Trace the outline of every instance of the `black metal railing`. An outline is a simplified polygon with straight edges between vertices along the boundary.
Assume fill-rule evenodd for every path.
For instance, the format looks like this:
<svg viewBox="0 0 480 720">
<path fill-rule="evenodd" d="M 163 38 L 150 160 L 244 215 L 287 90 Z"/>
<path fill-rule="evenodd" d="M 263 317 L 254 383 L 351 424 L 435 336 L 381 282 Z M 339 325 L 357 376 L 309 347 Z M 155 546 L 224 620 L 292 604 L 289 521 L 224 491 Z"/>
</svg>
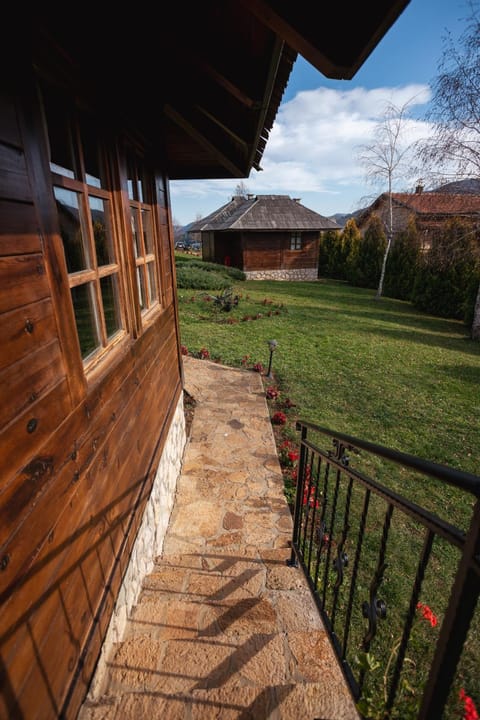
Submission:
<svg viewBox="0 0 480 720">
<path fill-rule="evenodd" d="M 480 477 L 427 461 L 306 422 L 296 423 L 300 433 L 291 563 L 302 567 L 344 673 L 362 717 L 434 720 L 462 716 L 458 691 L 480 700 L 480 623 L 477 610 L 480 586 Z M 332 450 L 318 447 L 327 440 Z"/>
</svg>

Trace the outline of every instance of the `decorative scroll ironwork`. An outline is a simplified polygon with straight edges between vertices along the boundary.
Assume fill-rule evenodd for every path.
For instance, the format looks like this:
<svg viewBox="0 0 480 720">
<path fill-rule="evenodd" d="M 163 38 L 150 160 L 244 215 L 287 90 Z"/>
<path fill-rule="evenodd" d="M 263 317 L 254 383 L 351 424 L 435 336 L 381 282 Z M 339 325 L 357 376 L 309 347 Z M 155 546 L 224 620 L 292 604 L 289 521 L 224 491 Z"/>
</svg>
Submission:
<svg viewBox="0 0 480 720">
<path fill-rule="evenodd" d="M 434 539 L 438 537 L 460 550 L 461 557 L 450 592 L 450 599 L 441 624 L 428 681 L 424 688 L 418 720 L 442 717 L 471 621 L 480 596 L 480 477 L 449 468 L 306 422 L 299 422 L 296 429 L 301 431 L 299 468 L 290 564 L 300 565 L 305 574 L 314 598 L 355 699 L 361 700 L 365 670 L 352 668 L 347 660 L 362 651 L 368 654 L 375 637 L 375 649 L 385 633 L 379 632 L 379 621 L 387 617 L 386 603 L 379 595 L 387 565 L 387 544 L 391 545 L 388 562 L 395 562 L 395 544 L 388 543 L 393 511 L 424 529 L 424 540 L 417 564 L 410 575 L 412 584 L 406 599 L 407 608 L 402 620 L 401 637 L 386 689 L 384 710 L 387 716 L 395 711 L 404 662 L 417 606 L 431 556 Z M 467 534 L 352 466 L 352 454 L 359 455 L 364 453 L 414 471 L 427 478 L 435 478 L 472 495 L 477 499 Z M 358 585 L 365 582 L 364 561 L 370 558 L 374 544 L 378 543 L 376 568 L 369 585 L 368 600 L 362 600 Z M 378 517 L 378 503 L 386 504 L 381 538 L 367 534 L 367 520 Z M 331 439 L 333 449 L 323 450 L 309 440 L 309 430 Z M 399 622 L 399 611 L 389 599 L 389 617 Z M 357 511 L 352 498 L 363 504 Z M 358 627 L 353 634 L 351 627 L 356 623 Z M 322 582 L 320 588 L 319 577 L 322 567 Z M 305 502 L 305 487 L 309 495 Z M 377 503 L 370 503 L 373 495 Z M 338 544 L 333 539 L 339 535 Z M 331 472 L 336 474 L 333 482 Z"/>
<path fill-rule="evenodd" d="M 384 619 L 386 616 L 386 606 L 385 602 L 377 597 L 378 590 L 383 580 L 385 570 L 387 566 L 385 562 L 386 549 L 391 520 L 393 512 L 393 505 L 390 504 L 386 513 L 383 528 L 381 544 L 379 556 L 376 571 L 370 586 L 369 597 L 369 601 L 365 601 L 362 605 L 362 614 L 368 621 L 368 630 L 364 637 L 362 645 L 364 651 L 368 652 L 372 640 L 375 636 L 377 629 L 377 618 Z"/>
</svg>

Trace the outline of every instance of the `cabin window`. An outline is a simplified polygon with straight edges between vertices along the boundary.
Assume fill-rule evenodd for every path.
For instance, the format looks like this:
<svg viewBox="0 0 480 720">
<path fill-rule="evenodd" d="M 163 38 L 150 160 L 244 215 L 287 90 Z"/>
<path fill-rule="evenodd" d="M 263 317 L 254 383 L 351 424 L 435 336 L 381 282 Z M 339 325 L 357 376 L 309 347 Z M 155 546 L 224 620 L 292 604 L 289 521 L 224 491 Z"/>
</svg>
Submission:
<svg viewBox="0 0 480 720">
<path fill-rule="evenodd" d="M 152 201 L 151 182 L 144 168 L 141 157 L 131 152 L 129 156 L 127 168 L 128 174 L 127 185 L 135 269 L 138 302 L 141 312 L 145 313 L 159 303 L 159 285 L 157 279 L 157 267 L 154 236 L 154 224 L 152 208 Z"/>
<path fill-rule="evenodd" d="M 109 347 L 120 335 L 124 327 L 120 295 L 120 266 L 118 260 L 114 235 L 112 195 L 109 190 L 107 168 L 97 130 L 85 115 L 47 91 L 44 95 L 44 107 L 50 150 L 50 166 L 60 229 L 64 250 L 71 296 L 82 358 L 86 366 L 104 349 Z"/>
<path fill-rule="evenodd" d="M 301 250 L 302 248 L 302 240 L 301 233 L 299 232 L 292 232 L 291 235 L 290 246 L 290 250 Z"/>
</svg>

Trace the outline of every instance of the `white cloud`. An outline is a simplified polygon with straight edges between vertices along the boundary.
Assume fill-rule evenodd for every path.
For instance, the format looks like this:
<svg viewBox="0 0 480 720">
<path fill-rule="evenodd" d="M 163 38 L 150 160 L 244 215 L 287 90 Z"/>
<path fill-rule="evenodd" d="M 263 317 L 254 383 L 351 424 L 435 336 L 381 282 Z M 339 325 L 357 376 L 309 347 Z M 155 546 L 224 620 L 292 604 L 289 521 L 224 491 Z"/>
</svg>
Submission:
<svg viewBox="0 0 480 720">
<path fill-rule="evenodd" d="M 288 194 L 294 197 L 301 197 L 306 206 L 324 215 L 350 211 L 361 204 L 361 200 L 371 191 L 365 184 L 365 170 L 358 162 L 359 147 L 372 142 L 375 128 L 381 120 L 388 104 L 400 108 L 409 103 L 409 119 L 403 126 L 410 143 L 429 133 L 428 125 L 417 116 L 417 111 L 429 101 L 431 92 L 428 85 L 411 84 L 399 87 L 368 89 L 358 87 L 344 91 L 326 88 L 299 92 L 293 99 L 280 106 L 261 162 L 262 172 L 253 171 L 244 182 L 250 192 L 258 194 Z M 171 183 L 173 216 L 183 223 L 191 222 L 198 214 L 205 216 L 230 199 L 239 181 L 218 180 L 213 181 L 179 181 Z"/>
</svg>

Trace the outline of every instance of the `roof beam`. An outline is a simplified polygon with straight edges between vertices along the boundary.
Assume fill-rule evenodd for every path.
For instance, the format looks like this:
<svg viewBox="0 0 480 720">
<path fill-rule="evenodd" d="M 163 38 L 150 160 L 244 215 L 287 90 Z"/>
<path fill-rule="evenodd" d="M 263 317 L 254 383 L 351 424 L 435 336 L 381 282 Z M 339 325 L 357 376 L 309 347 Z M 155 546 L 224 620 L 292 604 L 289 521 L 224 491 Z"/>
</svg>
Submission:
<svg viewBox="0 0 480 720">
<path fill-rule="evenodd" d="M 351 79 L 411 0 L 396 0 L 388 4 L 387 9 L 379 2 L 376 15 L 373 8 L 366 9 L 362 3 L 351 4 L 348 10 L 353 30 L 352 36 L 343 43 L 341 57 L 348 61 L 340 64 L 335 57 L 335 47 L 338 42 L 336 34 L 331 32 L 330 27 L 335 27 L 345 11 L 343 7 L 336 10 L 337 18 L 331 15 L 336 13 L 334 8 L 329 8 L 328 27 L 326 25 L 327 17 L 319 18 L 317 4 L 307 0 L 296 0 L 294 4 L 281 0 L 240 0 L 246 8 L 324 75 L 334 79 Z M 345 58 L 345 43 L 350 43 L 353 52 L 350 57 Z"/>
<path fill-rule="evenodd" d="M 209 138 L 204 131 L 200 131 L 198 122 L 188 119 L 185 114 L 175 108 L 167 103 L 164 107 L 164 112 L 167 117 L 174 122 L 186 132 L 200 145 L 204 148 L 234 177 L 245 177 L 245 169 L 231 160 L 232 153 L 228 156 L 219 149 L 219 141 L 215 138 Z"/>
</svg>

